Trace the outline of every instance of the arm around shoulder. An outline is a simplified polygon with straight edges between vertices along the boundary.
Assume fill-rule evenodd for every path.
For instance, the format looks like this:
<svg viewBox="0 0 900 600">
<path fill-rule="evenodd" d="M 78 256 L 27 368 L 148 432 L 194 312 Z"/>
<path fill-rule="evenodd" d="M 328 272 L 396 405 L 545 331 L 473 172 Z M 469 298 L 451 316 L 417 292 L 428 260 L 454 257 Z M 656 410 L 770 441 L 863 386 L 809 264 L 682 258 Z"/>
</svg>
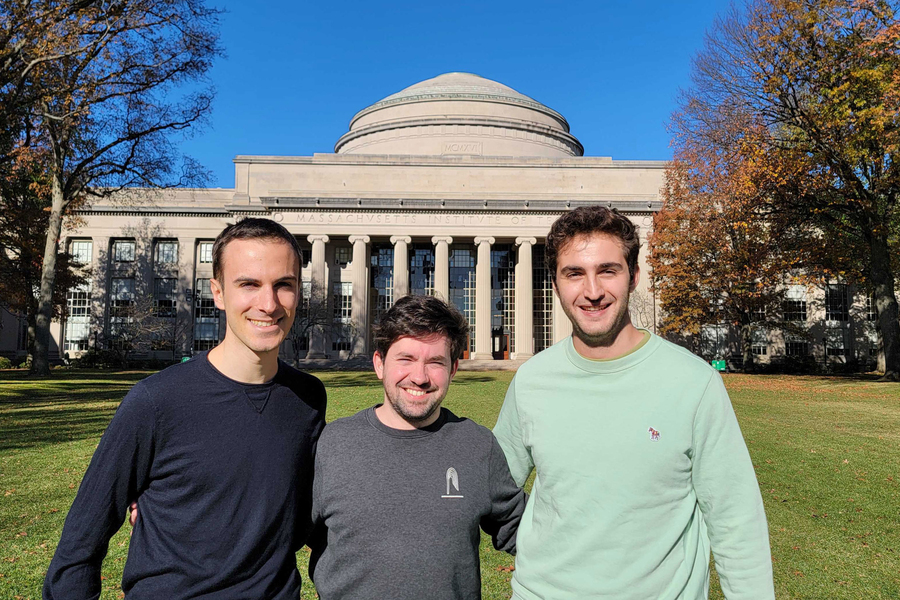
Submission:
<svg viewBox="0 0 900 600">
<path fill-rule="evenodd" d="M 103 435 L 86 472 L 66 519 L 61 538 L 45 579 L 43 594 L 44 600 L 57 600 L 63 598 L 97 598 L 100 592 L 100 571 L 102 562 L 107 553 L 109 540 L 123 524 L 129 505 L 149 483 L 149 474 L 155 448 L 156 409 L 144 385 L 138 384 L 125 397 Z"/>
<path fill-rule="evenodd" d="M 523 486 L 533 469 L 534 465 L 530 450 L 526 445 L 516 397 L 516 386 L 517 378 L 514 377 L 508 389 L 496 424 L 493 431 L 505 455 L 509 470 L 517 486 Z"/>
<path fill-rule="evenodd" d="M 489 463 L 490 512 L 482 519 L 481 528 L 492 537 L 494 547 L 499 550 L 515 554 L 516 535 L 521 518 L 525 508 L 527 497 L 523 490 L 515 484 L 509 470 L 505 456 L 496 439 L 492 435 Z"/>
<path fill-rule="evenodd" d="M 728 395 L 721 378 L 717 373 L 713 373 L 699 404 L 694 420 L 693 435 L 692 474 L 694 488 L 706 523 L 716 567 L 726 600 L 774 600 L 772 566 L 767 523 L 759 487 L 751 460 Z"/>
</svg>

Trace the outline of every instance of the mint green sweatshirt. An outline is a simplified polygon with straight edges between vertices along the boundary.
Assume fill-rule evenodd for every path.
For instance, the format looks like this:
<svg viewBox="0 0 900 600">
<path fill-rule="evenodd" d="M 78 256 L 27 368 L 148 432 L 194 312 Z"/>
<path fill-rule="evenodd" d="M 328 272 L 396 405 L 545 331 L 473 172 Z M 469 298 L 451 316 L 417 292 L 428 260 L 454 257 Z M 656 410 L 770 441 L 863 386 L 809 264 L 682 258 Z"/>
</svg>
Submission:
<svg viewBox="0 0 900 600">
<path fill-rule="evenodd" d="M 512 580 L 514 598 L 525 600 L 579 599 L 696 600 L 708 598 L 710 549 L 727 600 L 774 600 L 772 570 L 766 518 L 754 470 L 721 377 L 699 357 L 654 335 L 637 351 L 612 361 L 592 361 L 577 354 L 570 337 L 537 355 L 521 367 L 511 383 L 494 432 L 504 450 L 515 482 L 521 486 L 536 469 L 534 486 L 518 531 L 516 567 Z"/>
</svg>

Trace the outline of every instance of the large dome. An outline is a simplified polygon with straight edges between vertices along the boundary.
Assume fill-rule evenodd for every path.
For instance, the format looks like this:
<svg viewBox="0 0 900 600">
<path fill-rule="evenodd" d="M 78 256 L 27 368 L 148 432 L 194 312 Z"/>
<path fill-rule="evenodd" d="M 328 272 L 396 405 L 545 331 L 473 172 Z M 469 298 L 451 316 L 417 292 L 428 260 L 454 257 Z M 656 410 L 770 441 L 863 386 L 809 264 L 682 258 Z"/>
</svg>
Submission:
<svg viewBox="0 0 900 600">
<path fill-rule="evenodd" d="M 578 140 L 569 133 L 569 125 L 561 114 L 503 84 L 468 73 L 448 73 L 410 86 L 360 111 L 351 120 L 349 131 L 339 139 L 335 147 L 335 153 L 353 154 L 443 156 L 466 155 L 524 157 L 561 157 L 582 156 L 583 148 Z"/>
</svg>

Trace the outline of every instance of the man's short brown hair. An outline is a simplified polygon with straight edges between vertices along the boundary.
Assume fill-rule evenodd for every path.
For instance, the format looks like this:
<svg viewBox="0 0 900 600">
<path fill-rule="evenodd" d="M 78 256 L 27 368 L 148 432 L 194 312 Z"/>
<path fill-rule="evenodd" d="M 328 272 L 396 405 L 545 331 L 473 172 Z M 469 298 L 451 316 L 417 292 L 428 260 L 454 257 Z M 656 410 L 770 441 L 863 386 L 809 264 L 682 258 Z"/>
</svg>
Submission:
<svg viewBox="0 0 900 600">
<path fill-rule="evenodd" d="M 302 267 L 302 255 L 300 246 L 296 238 L 284 227 L 273 220 L 260 218 L 246 218 L 228 226 L 217 236 L 213 246 L 212 258 L 213 278 L 217 281 L 221 282 L 224 248 L 232 241 L 238 239 L 258 239 L 276 241 L 282 241 L 290 246 L 297 256 L 298 268 Z"/>
<path fill-rule="evenodd" d="M 604 234 L 618 239 L 622 244 L 630 276 L 633 281 L 636 270 L 640 245 L 637 229 L 629 219 L 619 213 L 617 209 L 610 209 L 600 206 L 578 207 L 563 215 L 554 222 L 546 239 L 545 252 L 546 265 L 555 284 L 556 277 L 558 253 L 576 237 L 597 234 Z"/>
<path fill-rule="evenodd" d="M 437 335 L 446 336 L 449 342 L 451 364 L 460 358 L 468 341 L 469 326 L 465 318 L 455 306 L 433 296 L 407 295 L 398 300 L 382 317 L 379 323 L 374 329 L 374 344 L 376 352 L 385 357 L 391 345 L 403 337 L 422 339 Z"/>
</svg>

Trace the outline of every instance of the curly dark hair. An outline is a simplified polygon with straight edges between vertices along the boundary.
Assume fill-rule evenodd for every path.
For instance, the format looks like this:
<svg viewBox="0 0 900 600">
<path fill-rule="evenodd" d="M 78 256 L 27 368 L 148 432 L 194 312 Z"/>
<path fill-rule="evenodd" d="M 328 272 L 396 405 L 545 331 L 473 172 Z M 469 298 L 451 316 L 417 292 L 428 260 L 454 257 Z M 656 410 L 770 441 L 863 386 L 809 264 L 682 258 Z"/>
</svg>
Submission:
<svg viewBox="0 0 900 600">
<path fill-rule="evenodd" d="M 375 349 L 382 357 L 386 357 L 389 347 L 402 337 L 425 338 L 435 335 L 445 336 L 449 339 L 451 363 L 461 357 L 468 340 L 469 325 L 460 311 L 453 305 L 433 296 L 407 295 L 398 300 L 382 317 L 379 323 L 373 330 Z"/>
<path fill-rule="evenodd" d="M 545 252 L 546 265 L 554 282 L 556 281 L 557 261 L 559 252 L 576 237 L 581 235 L 604 234 L 617 238 L 622 244 L 631 279 L 633 279 L 636 271 L 640 244 L 637 228 L 628 218 L 620 214 L 617 209 L 610 209 L 600 206 L 578 207 L 563 215 L 554 222 L 546 239 Z"/>
<path fill-rule="evenodd" d="M 252 239 L 279 240 L 284 242 L 290 246 L 296 254 L 298 262 L 298 266 L 302 264 L 301 248 L 296 238 L 284 227 L 273 220 L 260 218 L 246 218 L 228 226 L 217 236 L 213 246 L 212 258 L 213 278 L 221 282 L 221 278 L 223 266 L 223 253 L 227 244 L 236 239 Z"/>
</svg>

